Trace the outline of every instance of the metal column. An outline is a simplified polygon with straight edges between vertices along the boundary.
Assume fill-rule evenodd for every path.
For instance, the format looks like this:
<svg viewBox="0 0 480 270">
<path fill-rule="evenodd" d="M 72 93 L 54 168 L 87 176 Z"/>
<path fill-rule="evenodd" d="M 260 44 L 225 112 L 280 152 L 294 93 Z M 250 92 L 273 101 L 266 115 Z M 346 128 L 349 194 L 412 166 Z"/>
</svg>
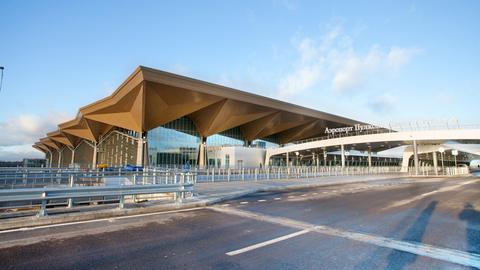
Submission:
<svg viewBox="0 0 480 270">
<path fill-rule="evenodd" d="M 414 163 L 415 175 L 418 175 L 419 173 L 419 166 L 418 153 L 417 144 L 416 140 L 413 140 L 413 145 L 414 159 Z"/>
<path fill-rule="evenodd" d="M 75 153 L 75 148 L 71 148 L 72 155 L 71 156 L 71 163 L 69 163 L 73 166 L 74 165 Z"/>
<path fill-rule="evenodd" d="M 341 145 L 341 164 L 342 168 L 345 167 L 345 152 L 344 145 Z"/>
<path fill-rule="evenodd" d="M 97 142 L 94 142 L 93 145 L 93 150 L 92 165 L 92 169 L 95 169 L 97 166 Z"/>
<path fill-rule="evenodd" d="M 438 175 L 438 163 L 436 151 L 434 151 L 433 153 L 432 151 L 433 163 L 435 174 L 436 175 Z"/>
<path fill-rule="evenodd" d="M 57 166 L 59 169 L 61 166 L 61 162 L 63 154 L 63 149 L 61 150 L 57 150 L 58 155 L 58 159 Z"/>
<path fill-rule="evenodd" d="M 207 137 L 201 137 L 199 148 L 198 163 L 199 168 L 205 168 L 206 162 L 206 143 Z"/>
<path fill-rule="evenodd" d="M 372 166 L 372 160 L 371 153 L 371 149 L 369 146 L 368 153 L 368 167 L 371 168 Z"/>
</svg>

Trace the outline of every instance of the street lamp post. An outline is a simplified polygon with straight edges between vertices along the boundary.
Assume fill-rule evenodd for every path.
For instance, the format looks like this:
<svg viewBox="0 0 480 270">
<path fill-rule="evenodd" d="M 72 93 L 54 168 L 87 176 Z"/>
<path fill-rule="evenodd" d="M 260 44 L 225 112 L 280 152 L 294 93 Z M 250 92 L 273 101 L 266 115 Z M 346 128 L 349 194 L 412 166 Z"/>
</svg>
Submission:
<svg viewBox="0 0 480 270">
<path fill-rule="evenodd" d="M 4 67 L 2 66 L 0 66 L 0 91 L 1 93 L 3 82 L 3 77 Z"/>
</svg>

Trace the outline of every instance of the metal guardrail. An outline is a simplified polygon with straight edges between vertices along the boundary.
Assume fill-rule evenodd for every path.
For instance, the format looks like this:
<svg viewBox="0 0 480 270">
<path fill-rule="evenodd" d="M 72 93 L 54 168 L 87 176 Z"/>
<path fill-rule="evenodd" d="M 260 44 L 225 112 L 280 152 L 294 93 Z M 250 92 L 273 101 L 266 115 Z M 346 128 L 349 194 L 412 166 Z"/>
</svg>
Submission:
<svg viewBox="0 0 480 270">
<path fill-rule="evenodd" d="M 47 216 L 47 204 L 49 200 L 68 199 L 68 207 L 73 207 L 73 199 L 93 197 L 102 196 L 114 196 L 119 198 L 119 208 L 124 208 L 125 202 L 125 196 L 134 195 L 168 193 L 174 193 L 176 201 L 181 201 L 185 196 L 185 192 L 193 192 L 193 183 L 175 183 L 177 184 L 145 185 L 115 186 L 107 187 L 82 187 L 60 188 L 42 188 L 22 189 L 0 190 L 0 203 L 11 202 L 24 202 L 41 201 L 40 210 L 38 216 Z"/>
</svg>

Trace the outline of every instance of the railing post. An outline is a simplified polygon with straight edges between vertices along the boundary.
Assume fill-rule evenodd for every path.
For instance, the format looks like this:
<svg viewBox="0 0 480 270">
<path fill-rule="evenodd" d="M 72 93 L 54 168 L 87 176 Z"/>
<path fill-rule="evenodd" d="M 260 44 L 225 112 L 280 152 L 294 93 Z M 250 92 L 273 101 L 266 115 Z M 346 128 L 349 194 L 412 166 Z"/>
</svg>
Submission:
<svg viewBox="0 0 480 270">
<path fill-rule="evenodd" d="M 69 181 L 69 186 L 72 187 L 74 186 L 74 177 L 72 173 L 69 178 L 70 178 Z M 69 197 L 68 202 L 67 208 L 72 208 L 73 206 L 73 200 L 74 199 L 70 198 Z"/>
<path fill-rule="evenodd" d="M 123 209 L 125 205 L 125 195 L 121 195 L 119 201 L 119 206 L 117 206 L 121 209 Z"/>
<path fill-rule="evenodd" d="M 43 217 L 47 216 L 47 212 L 46 207 L 47 203 L 47 199 L 43 199 L 41 203 L 40 212 L 39 210 L 38 217 Z M 41 196 L 42 198 L 46 198 L 47 197 L 47 193 L 45 192 L 43 192 Z"/>
</svg>

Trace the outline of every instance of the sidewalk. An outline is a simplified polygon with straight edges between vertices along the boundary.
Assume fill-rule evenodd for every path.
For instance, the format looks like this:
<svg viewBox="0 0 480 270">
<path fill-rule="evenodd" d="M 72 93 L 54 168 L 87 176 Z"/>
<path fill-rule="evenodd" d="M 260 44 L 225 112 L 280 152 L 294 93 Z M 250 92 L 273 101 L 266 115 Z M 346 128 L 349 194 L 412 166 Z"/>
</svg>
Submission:
<svg viewBox="0 0 480 270">
<path fill-rule="evenodd" d="M 398 180 L 407 176 L 403 174 L 390 175 L 370 176 L 332 176 L 304 179 L 276 180 L 246 181 L 223 182 L 207 183 L 197 183 L 195 186 L 195 197 L 186 199 L 183 203 L 168 201 L 156 201 L 134 204 L 129 204 L 125 209 L 111 208 L 115 206 L 110 205 L 96 209 L 91 206 L 87 207 L 76 207 L 70 210 L 60 211 L 62 214 L 53 214 L 49 216 L 40 218 L 33 216 L 0 219 L 0 231 L 17 228 L 57 224 L 62 223 L 75 222 L 129 215 L 135 215 L 201 207 L 240 197 L 249 194 L 262 191 L 268 191 L 296 189 L 341 184 L 376 181 L 387 180 Z"/>
</svg>

